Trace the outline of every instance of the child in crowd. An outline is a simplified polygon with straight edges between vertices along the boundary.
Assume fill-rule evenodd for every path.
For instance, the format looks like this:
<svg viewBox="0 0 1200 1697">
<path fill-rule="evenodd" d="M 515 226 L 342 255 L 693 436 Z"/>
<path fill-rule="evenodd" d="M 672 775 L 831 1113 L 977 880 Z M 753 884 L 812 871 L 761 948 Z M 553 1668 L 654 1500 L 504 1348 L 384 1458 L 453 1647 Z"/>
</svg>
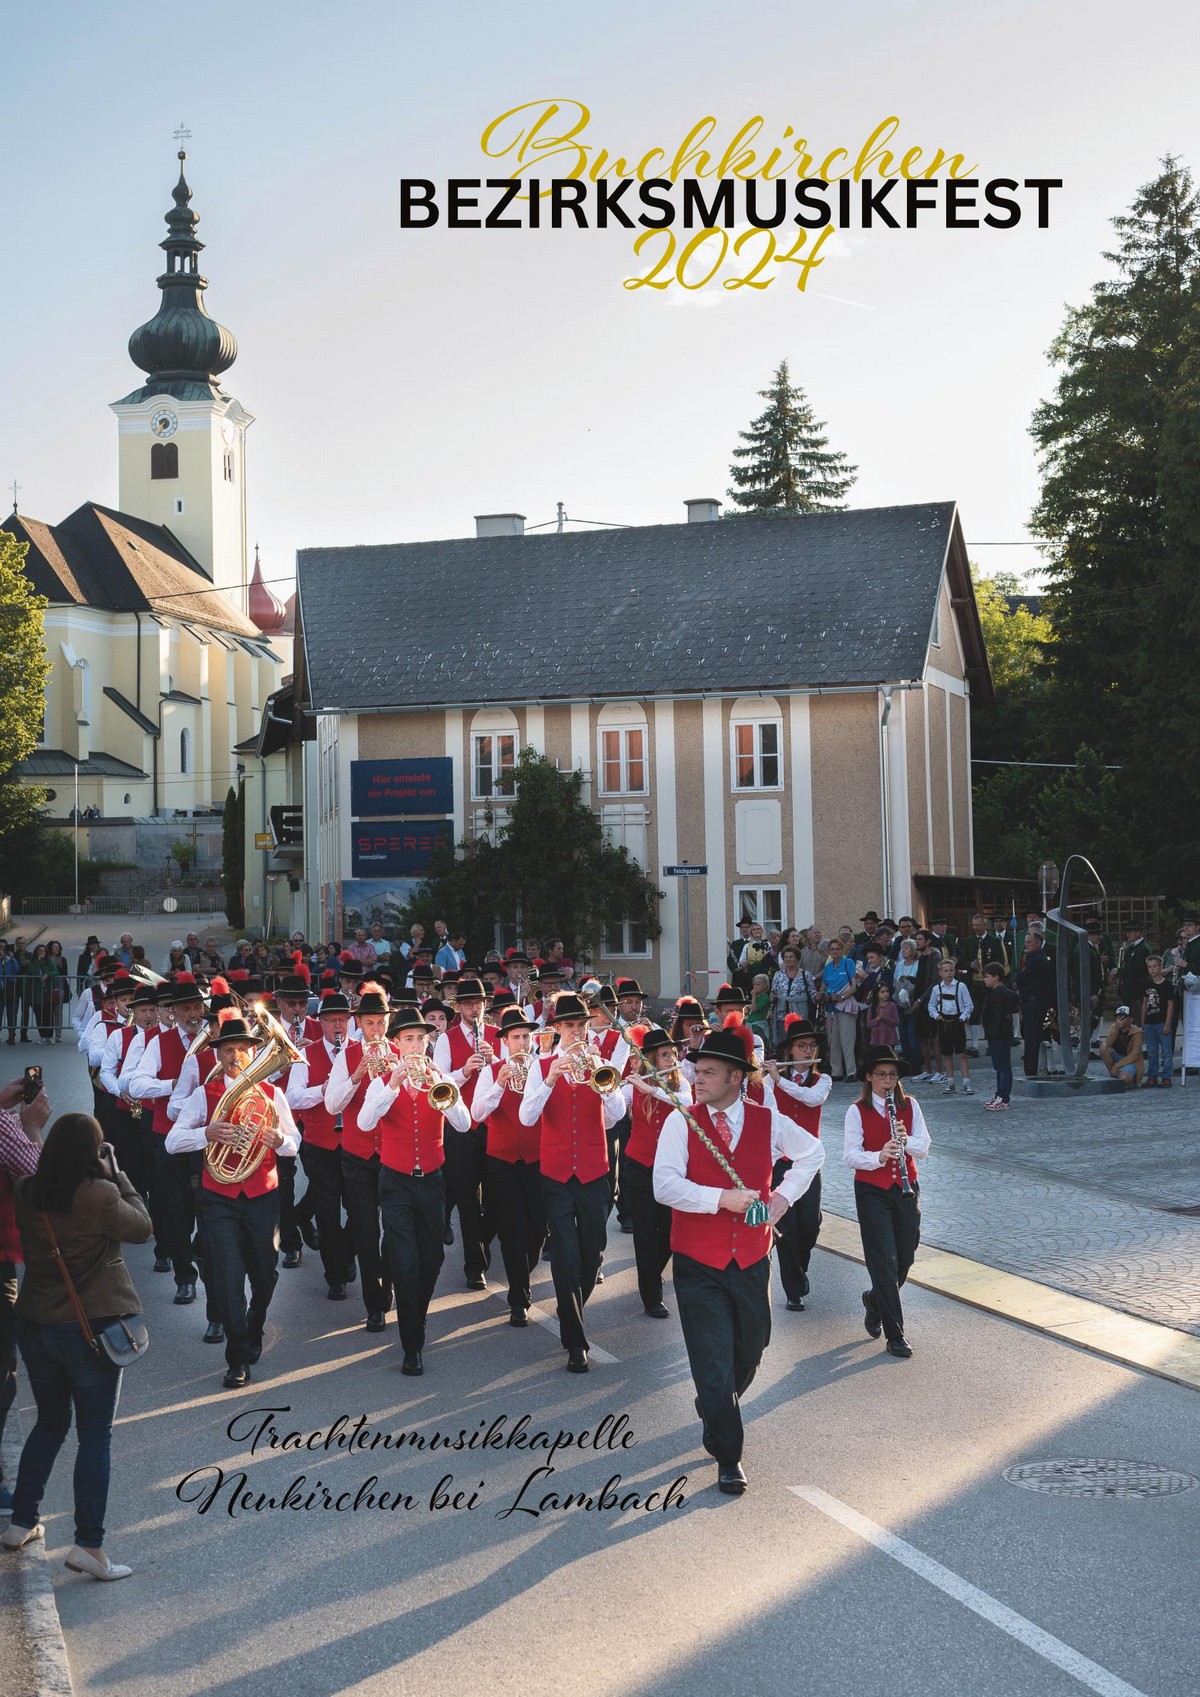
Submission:
<svg viewBox="0 0 1200 1697">
<path fill-rule="evenodd" d="M 770 979 L 767 974 L 759 973 L 754 975 L 751 988 L 751 1001 L 746 1022 L 754 1033 L 765 1042 L 769 1021 Z"/>
<path fill-rule="evenodd" d="M 899 1009 L 892 1000 L 887 984 L 879 983 L 873 993 L 867 1015 L 868 1043 L 873 1046 L 896 1047 L 898 1041 L 899 1023 Z"/>
<path fill-rule="evenodd" d="M 1100 1044 L 1099 1055 L 1110 1077 L 1118 1079 L 1129 1088 L 1135 1088 L 1140 1081 L 1144 1066 L 1143 1031 L 1133 1024 L 1131 1008 L 1125 1004 L 1118 1006 L 1106 1040 Z"/>
<path fill-rule="evenodd" d="M 967 1022 L 971 1016 L 972 1000 L 967 985 L 956 978 L 955 960 L 944 958 L 938 963 L 938 979 L 930 988 L 925 999 L 927 1010 L 935 1024 L 937 1053 L 944 1071 L 944 1094 L 955 1093 L 954 1057 L 958 1058 L 964 1094 L 974 1095 L 969 1075 L 969 1063 L 966 1053 Z"/>
<path fill-rule="evenodd" d="M 1000 965 L 993 963 L 985 966 L 983 973 L 984 995 L 979 1007 L 979 1016 L 989 1055 L 996 1073 L 996 1088 L 994 1098 L 985 1105 L 989 1110 L 1006 1110 L 1010 1108 L 1013 1079 L 1012 1059 L 1013 1037 L 1013 1018 L 1020 1010 L 1020 995 L 1004 983 L 1004 971 Z"/>
<path fill-rule="evenodd" d="M 1156 954 L 1148 956 L 1146 964 L 1150 976 L 1142 998 L 1141 1020 L 1147 1066 L 1146 1077 L 1141 1088 L 1171 1088 L 1173 1079 L 1173 1036 L 1171 1015 L 1176 993 L 1165 973 L 1162 957 Z"/>
</svg>

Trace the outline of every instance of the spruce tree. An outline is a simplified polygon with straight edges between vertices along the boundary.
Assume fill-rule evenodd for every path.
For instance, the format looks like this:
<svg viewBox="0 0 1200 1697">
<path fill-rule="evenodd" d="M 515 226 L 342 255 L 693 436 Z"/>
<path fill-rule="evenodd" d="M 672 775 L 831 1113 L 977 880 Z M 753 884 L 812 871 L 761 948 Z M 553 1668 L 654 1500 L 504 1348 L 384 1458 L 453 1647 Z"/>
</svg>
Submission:
<svg viewBox="0 0 1200 1697">
<path fill-rule="evenodd" d="M 804 391 L 791 385 L 787 360 L 780 363 L 769 388 L 758 393 L 768 402 L 766 409 L 739 437 L 746 446 L 734 449 L 730 475 L 734 485 L 727 493 L 731 502 L 744 513 L 801 513 L 845 509 L 843 498 L 854 482 L 858 468 L 847 463 L 845 454 L 829 449 L 824 423 L 816 420 Z"/>
</svg>

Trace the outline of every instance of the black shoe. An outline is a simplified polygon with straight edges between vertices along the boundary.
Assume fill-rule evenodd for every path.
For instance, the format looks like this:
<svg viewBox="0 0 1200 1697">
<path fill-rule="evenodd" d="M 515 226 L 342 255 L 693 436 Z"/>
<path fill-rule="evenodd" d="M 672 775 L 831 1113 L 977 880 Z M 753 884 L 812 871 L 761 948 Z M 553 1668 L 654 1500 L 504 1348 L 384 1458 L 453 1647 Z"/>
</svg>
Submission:
<svg viewBox="0 0 1200 1697">
<path fill-rule="evenodd" d="M 421 1376 L 424 1372 L 422 1355 L 420 1351 L 409 1351 L 404 1354 L 401 1371 L 405 1376 Z"/>
<path fill-rule="evenodd" d="M 161 1257 L 157 1257 L 154 1262 L 153 1271 L 156 1273 L 163 1273 L 172 1271 L 172 1263 L 169 1258 Z"/>
<path fill-rule="evenodd" d="M 805 1310 L 805 1303 L 803 1298 L 789 1298 L 786 1302 L 786 1310 L 793 1312 L 800 1312 Z"/>
<path fill-rule="evenodd" d="M 694 1405 L 697 1416 L 702 1420 L 702 1445 L 707 1452 L 716 1460 L 716 1452 L 709 1428 L 703 1422 L 703 1415 L 698 1395 L 694 1400 Z"/>
<path fill-rule="evenodd" d="M 315 1253 L 319 1250 L 319 1237 L 314 1221 L 310 1220 L 298 1221 L 297 1224 L 304 1244 Z"/>
<path fill-rule="evenodd" d="M 194 1283 L 185 1283 L 178 1286 L 173 1300 L 175 1305 L 187 1305 L 196 1301 L 196 1287 Z"/>
<path fill-rule="evenodd" d="M 248 1364 L 252 1365 L 256 1364 L 261 1357 L 263 1346 L 261 1336 L 256 1339 L 252 1338 L 248 1344 L 247 1353 L 247 1358 Z"/>
<path fill-rule="evenodd" d="M 291 1249 L 284 1253 L 282 1261 L 283 1268 L 289 1270 L 299 1268 L 302 1263 L 302 1251 L 298 1249 Z"/>
<path fill-rule="evenodd" d="M 669 1310 L 660 1299 L 657 1303 L 645 1307 L 645 1312 L 648 1317 L 659 1319 L 669 1318 Z"/>
<path fill-rule="evenodd" d="M 487 1290 L 487 1281 L 484 1275 L 480 1274 L 474 1276 L 468 1277 L 466 1281 L 466 1288 L 477 1291 L 483 1290 Z"/>
<path fill-rule="evenodd" d="M 365 1330 L 370 1333 L 383 1333 L 386 1329 L 386 1313 L 376 1311 L 368 1313 L 365 1324 Z"/>
<path fill-rule="evenodd" d="M 203 1339 L 204 1343 L 213 1344 L 222 1343 L 226 1340 L 223 1325 L 219 1320 L 208 1323 Z"/>
<path fill-rule="evenodd" d="M 575 1373 L 585 1373 L 589 1371 L 588 1351 L 583 1348 L 571 1348 L 568 1354 L 567 1371 Z"/>
<path fill-rule="evenodd" d="M 244 1364 L 228 1367 L 223 1380 L 224 1387 L 232 1389 L 244 1387 L 250 1380 L 249 1368 Z"/>
<path fill-rule="evenodd" d="M 521 1328 L 526 1328 L 528 1325 L 527 1311 L 522 1308 L 511 1308 L 508 1322 L 510 1326 Z"/>
<path fill-rule="evenodd" d="M 339 1283 L 335 1282 L 328 1285 L 327 1298 L 330 1300 L 345 1300 L 347 1297 L 347 1288 L 345 1283 Z"/>
<path fill-rule="evenodd" d="M 900 1358 L 910 1358 L 913 1354 L 913 1349 L 902 1335 L 900 1337 L 888 1341 L 886 1347 L 888 1353 Z"/>
<path fill-rule="evenodd" d="M 621 1232 L 628 1235 L 632 1233 L 634 1229 L 631 1221 L 625 1220 L 619 1220 L 619 1228 Z"/>
<path fill-rule="evenodd" d="M 877 1339 L 882 1333 L 882 1323 L 872 1301 L 871 1291 L 862 1292 L 862 1300 L 864 1308 L 864 1325 L 868 1335 Z"/>
<path fill-rule="evenodd" d="M 552 1258 L 548 1243 L 542 1254 L 541 1261 L 544 1263 L 550 1263 Z"/>
<path fill-rule="evenodd" d="M 604 1273 L 602 1268 L 597 1271 L 595 1280 L 595 1284 L 600 1284 L 604 1282 Z"/>
<path fill-rule="evenodd" d="M 453 1246 L 455 1239 L 454 1233 L 452 1228 L 448 1224 L 445 1228 L 443 1236 L 443 1244 L 448 1247 Z"/>
<path fill-rule="evenodd" d="M 747 1479 L 740 1462 L 729 1465 L 719 1465 L 718 1474 L 718 1488 L 721 1493 L 732 1495 L 742 1495 L 747 1487 Z"/>
</svg>

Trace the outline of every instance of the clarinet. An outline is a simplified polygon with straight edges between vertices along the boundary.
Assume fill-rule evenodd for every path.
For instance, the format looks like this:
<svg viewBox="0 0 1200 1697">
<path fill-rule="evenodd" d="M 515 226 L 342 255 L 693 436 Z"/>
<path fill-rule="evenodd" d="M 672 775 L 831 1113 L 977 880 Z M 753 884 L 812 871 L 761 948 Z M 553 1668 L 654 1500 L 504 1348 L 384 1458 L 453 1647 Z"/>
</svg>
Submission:
<svg viewBox="0 0 1200 1697">
<path fill-rule="evenodd" d="M 885 1102 L 890 1138 L 898 1143 L 900 1151 L 897 1163 L 899 1171 L 900 1185 L 903 1196 L 912 1194 L 912 1186 L 908 1176 L 906 1150 L 907 1134 L 897 1118 L 894 1105 L 894 1091 L 888 1090 L 885 1094 Z"/>
</svg>

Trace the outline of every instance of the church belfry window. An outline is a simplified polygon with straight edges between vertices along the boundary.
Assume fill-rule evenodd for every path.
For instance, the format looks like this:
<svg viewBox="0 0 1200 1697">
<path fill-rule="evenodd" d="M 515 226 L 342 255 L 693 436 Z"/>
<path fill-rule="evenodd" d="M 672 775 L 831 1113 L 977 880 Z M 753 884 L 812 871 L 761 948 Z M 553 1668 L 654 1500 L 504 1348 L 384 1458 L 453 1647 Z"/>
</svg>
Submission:
<svg viewBox="0 0 1200 1697">
<path fill-rule="evenodd" d="M 173 442 L 151 444 L 151 480 L 170 479 L 177 479 L 179 474 L 178 467 L 178 445 Z"/>
<path fill-rule="evenodd" d="M 230 483 L 234 483 L 234 457 L 232 451 L 225 451 L 223 458 L 224 480 Z"/>
</svg>

